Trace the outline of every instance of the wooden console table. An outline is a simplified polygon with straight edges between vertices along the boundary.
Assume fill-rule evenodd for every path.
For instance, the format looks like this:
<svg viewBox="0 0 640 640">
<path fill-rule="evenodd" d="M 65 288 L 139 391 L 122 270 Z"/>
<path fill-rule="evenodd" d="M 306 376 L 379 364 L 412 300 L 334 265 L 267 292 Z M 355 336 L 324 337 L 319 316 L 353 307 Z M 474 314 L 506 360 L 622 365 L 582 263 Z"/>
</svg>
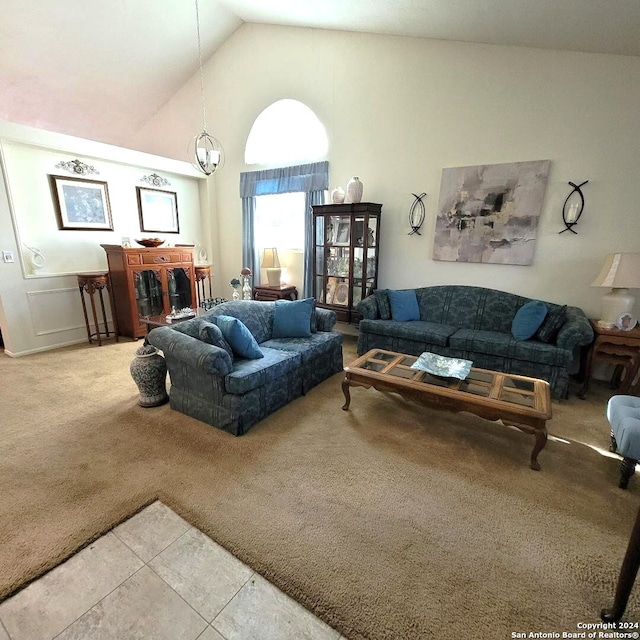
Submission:
<svg viewBox="0 0 640 640">
<path fill-rule="evenodd" d="M 263 301 L 273 301 L 281 299 L 296 300 L 299 295 L 295 286 L 287 285 L 282 284 L 278 286 L 260 285 L 253 286 L 253 296 L 254 300 Z"/>
<path fill-rule="evenodd" d="M 411 368 L 418 357 L 374 348 L 343 369 L 346 375 L 341 386 L 345 397 L 344 411 L 350 408 L 350 386 L 372 387 L 383 392 L 393 392 L 432 408 L 458 412 L 464 411 L 492 421 L 502 420 L 506 425 L 512 425 L 524 432 L 534 435 L 535 441 L 530 458 L 530 469 L 541 470 L 536 458 L 547 442 L 546 421 L 552 417 L 549 384 L 543 380 L 483 369 L 473 368 L 465 380 L 435 376 L 423 371 Z"/>
<path fill-rule="evenodd" d="M 631 386 L 640 368 L 640 329 L 637 325 L 632 331 L 625 331 L 615 328 L 603 328 L 594 320 L 589 320 L 596 336 L 594 341 L 588 350 L 585 364 L 583 386 L 577 395 L 583 400 L 586 396 L 594 364 L 598 362 L 614 365 L 616 369 L 611 382 L 620 394 L 626 394 L 631 390 Z"/>
</svg>

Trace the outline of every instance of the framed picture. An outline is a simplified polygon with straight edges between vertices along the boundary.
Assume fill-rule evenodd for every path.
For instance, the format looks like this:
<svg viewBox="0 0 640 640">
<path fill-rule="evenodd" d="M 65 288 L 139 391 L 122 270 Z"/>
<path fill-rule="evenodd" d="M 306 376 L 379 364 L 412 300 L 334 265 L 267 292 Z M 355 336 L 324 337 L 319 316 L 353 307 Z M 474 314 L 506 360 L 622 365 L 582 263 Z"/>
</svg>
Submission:
<svg viewBox="0 0 640 640">
<path fill-rule="evenodd" d="M 336 236 L 336 244 L 348 244 L 349 242 L 350 222 L 338 222 Z"/>
<path fill-rule="evenodd" d="M 142 187 L 136 187 L 141 231 L 146 232 L 175 233 L 179 233 L 179 224 L 177 202 L 177 194 L 173 192 L 155 189 L 151 189 Z"/>
<path fill-rule="evenodd" d="M 109 201 L 107 183 L 90 179 L 83 178 L 49 175 L 54 205 L 59 229 L 64 230 L 113 230 L 113 226 Z"/>
<path fill-rule="evenodd" d="M 623 331 L 630 331 L 634 329 L 637 324 L 637 319 L 629 313 L 623 313 L 618 316 L 615 324 L 617 328 Z"/>
<path fill-rule="evenodd" d="M 333 299 L 333 304 L 340 305 L 348 305 L 349 290 L 349 286 L 346 282 L 342 282 L 337 285 Z"/>
</svg>

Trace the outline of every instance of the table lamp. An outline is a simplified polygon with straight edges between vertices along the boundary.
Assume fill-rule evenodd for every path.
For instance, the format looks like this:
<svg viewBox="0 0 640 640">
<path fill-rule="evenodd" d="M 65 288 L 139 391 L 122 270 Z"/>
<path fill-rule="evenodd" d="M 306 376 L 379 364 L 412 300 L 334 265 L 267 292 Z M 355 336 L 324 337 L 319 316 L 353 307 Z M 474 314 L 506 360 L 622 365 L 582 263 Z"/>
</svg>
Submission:
<svg viewBox="0 0 640 640">
<path fill-rule="evenodd" d="M 629 288 L 640 288 L 640 254 L 634 253 L 616 253 L 608 255 L 600 273 L 590 286 L 611 287 L 611 291 L 603 295 L 601 318 L 597 324 L 605 329 L 614 327 L 619 316 L 624 313 L 631 313 L 636 299 L 629 293 Z"/>
<path fill-rule="evenodd" d="M 281 267 L 278 256 L 277 248 L 265 248 L 261 265 L 261 267 L 265 269 L 269 286 L 280 286 L 281 282 Z"/>
</svg>

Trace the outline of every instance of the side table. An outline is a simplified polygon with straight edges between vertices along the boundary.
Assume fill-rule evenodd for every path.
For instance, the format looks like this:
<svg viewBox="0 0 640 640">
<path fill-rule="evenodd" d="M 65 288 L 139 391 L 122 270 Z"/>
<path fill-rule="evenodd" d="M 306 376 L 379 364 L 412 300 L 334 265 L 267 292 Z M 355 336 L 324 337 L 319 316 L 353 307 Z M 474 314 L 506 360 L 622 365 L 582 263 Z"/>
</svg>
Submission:
<svg viewBox="0 0 640 640">
<path fill-rule="evenodd" d="M 604 328 L 598 325 L 595 320 L 590 320 L 595 336 L 595 340 L 589 348 L 584 369 L 584 378 L 583 385 L 578 395 L 582 400 L 586 397 L 594 363 L 600 362 L 614 365 L 616 368 L 612 379 L 612 383 L 619 393 L 624 394 L 628 393 L 634 380 L 640 369 L 640 328 L 636 326 L 632 331 L 623 331 L 616 328 Z"/>
<path fill-rule="evenodd" d="M 208 286 L 209 298 L 212 298 L 211 275 L 211 266 L 194 266 L 195 278 L 197 289 L 197 296 L 199 306 L 205 299 L 205 280 L 208 280 Z"/>
<path fill-rule="evenodd" d="M 113 335 L 118 342 L 118 333 L 114 303 L 109 278 L 109 273 L 87 273 L 83 274 L 77 274 L 77 278 L 89 344 L 95 335 L 99 346 L 102 346 L 102 335 L 109 339 L 110 335 L 107 321 L 104 301 L 103 296 L 103 290 L 107 289 L 109 296 L 112 314 L 113 324 Z M 104 327 L 103 332 L 98 321 L 94 293 L 98 291 Z M 89 296 L 93 320 L 96 332 L 92 332 L 86 306 L 84 292 Z"/>
<path fill-rule="evenodd" d="M 196 312 L 195 316 L 188 317 L 175 319 L 171 322 L 166 321 L 167 316 L 166 314 L 151 316 L 141 316 L 141 320 L 146 326 L 147 330 L 147 334 L 154 328 L 158 327 L 167 326 L 171 326 L 185 320 L 191 319 L 200 315 L 199 308 Z"/>
<path fill-rule="evenodd" d="M 256 285 L 253 289 L 253 296 L 254 300 L 263 301 L 273 301 L 281 299 L 296 300 L 299 295 L 295 286 L 287 285 L 282 284 L 278 286 L 262 285 Z"/>
</svg>

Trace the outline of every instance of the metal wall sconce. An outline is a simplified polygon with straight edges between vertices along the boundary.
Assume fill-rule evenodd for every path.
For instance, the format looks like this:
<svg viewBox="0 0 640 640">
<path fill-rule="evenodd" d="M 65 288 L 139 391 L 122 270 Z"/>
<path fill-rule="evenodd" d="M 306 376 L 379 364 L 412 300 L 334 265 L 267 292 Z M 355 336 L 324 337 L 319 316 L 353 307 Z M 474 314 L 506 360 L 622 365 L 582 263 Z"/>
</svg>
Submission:
<svg viewBox="0 0 640 640">
<path fill-rule="evenodd" d="M 588 180 L 578 185 L 571 182 L 567 183 L 574 188 L 567 197 L 564 203 L 562 212 L 565 228 L 558 233 L 562 233 L 568 230 L 572 233 L 577 234 L 573 228 L 577 223 L 583 212 L 585 203 L 583 194 L 581 188 L 588 183 Z"/>
<path fill-rule="evenodd" d="M 425 206 L 421 199 L 427 195 L 424 191 L 423 193 L 418 196 L 414 193 L 412 193 L 415 199 L 410 209 L 409 216 L 409 223 L 412 230 L 407 234 L 410 235 L 416 234 L 421 236 L 420 230 L 425 218 Z"/>
</svg>

